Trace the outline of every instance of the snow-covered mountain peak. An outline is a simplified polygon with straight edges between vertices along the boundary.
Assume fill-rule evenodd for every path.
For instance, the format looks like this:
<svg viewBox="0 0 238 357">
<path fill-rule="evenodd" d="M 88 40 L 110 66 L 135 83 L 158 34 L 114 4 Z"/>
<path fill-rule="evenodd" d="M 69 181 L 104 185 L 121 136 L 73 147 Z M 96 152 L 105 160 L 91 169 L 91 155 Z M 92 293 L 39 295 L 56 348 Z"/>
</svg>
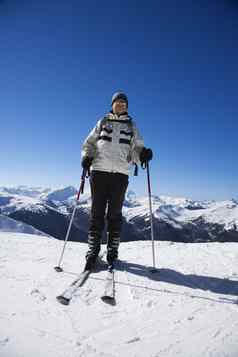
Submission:
<svg viewBox="0 0 238 357">
<path fill-rule="evenodd" d="M 30 197 L 34 198 L 38 197 L 43 194 L 45 194 L 51 190 L 48 188 L 37 187 L 33 187 L 22 185 L 19 186 L 13 187 L 0 187 L 0 193 L 3 195 L 16 195 Z"/>
<path fill-rule="evenodd" d="M 44 196 L 44 199 L 54 201 L 60 201 L 58 202 L 69 200 L 67 199 L 75 198 L 77 191 L 74 186 L 66 186 L 68 187 L 63 187 L 55 190 L 51 190 L 48 194 Z"/>
<path fill-rule="evenodd" d="M 39 197 L 34 197 L 26 196 L 18 194 L 12 195 L 0 193 L 0 211 L 2 214 L 9 215 L 14 212 L 21 211 L 25 211 L 43 214 L 46 214 L 49 207 L 48 208 L 47 202 L 46 202 Z M 54 210 L 55 208 L 51 206 L 50 210 Z"/>
<path fill-rule="evenodd" d="M 177 206 L 184 208 L 193 209 L 201 209 L 206 208 L 210 205 L 212 201 L 196 201 L 188 198 L 182 197 L 173 197 L 164 195 L 160 195 L 162 196 L 159 196 L 162 203 L 166 205 L 170 205 Z"/>
</svg>

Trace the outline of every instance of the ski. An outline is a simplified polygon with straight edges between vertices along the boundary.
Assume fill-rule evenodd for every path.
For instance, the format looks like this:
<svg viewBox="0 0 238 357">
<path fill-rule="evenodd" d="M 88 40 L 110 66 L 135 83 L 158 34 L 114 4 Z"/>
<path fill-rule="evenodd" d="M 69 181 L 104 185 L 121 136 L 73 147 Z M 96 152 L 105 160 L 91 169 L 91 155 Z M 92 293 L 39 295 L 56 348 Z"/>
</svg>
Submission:
<svg viewBox="0 0 238 357">
<path fill-rule="evenodd" d="M 103 302 L 113 305 L 115 305 L 115 285 L 114 272 L 114 268 L 113 266 L 109 266 L 108 268 L 106 280 L 104 290 L 103 296 L 102 294 L 101 298 Z"/>
<path fill-rule="evenodd" d="M 56 297 L 56 298 L 61 304 L 65 305 L 69 305 L 70 302 L 74 294 L 80 286 L 81 287 L 86 282 L 88 278 L 91 273 L 97 271 L 96 267 L 97 265 L 100 269 L 100 266 L 102 266 L 104 262 L 102 260 L 105 254 L 105 252 L 104 252 L 100 254 L 99 255 L 96 263 L 95 270 L 86 270 L 82 271 L 79 275 L 70 285 L 64 292 Z"/>
<path fill-rule="evenodd" d="M 85 270 L 77 277 L 63 293 L 56 297 L 56 298 L 61 304 L 65 305 L 69 305 L 70 302 L 76 290 L 84 284 L 88 278 L 91 272 L 90 270 Z"/>
</svg>

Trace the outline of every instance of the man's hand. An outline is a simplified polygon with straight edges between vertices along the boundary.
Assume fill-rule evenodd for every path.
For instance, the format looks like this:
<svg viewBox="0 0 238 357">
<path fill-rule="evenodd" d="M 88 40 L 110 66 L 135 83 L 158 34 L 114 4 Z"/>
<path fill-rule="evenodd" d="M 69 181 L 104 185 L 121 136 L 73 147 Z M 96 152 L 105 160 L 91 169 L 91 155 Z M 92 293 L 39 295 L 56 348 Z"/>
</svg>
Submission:
<svg viewBox="0 0 238 357">
<path fill-rule="evenodd" d="M 153 153 L 151 149 L 149 148 L 144 147 L 141 152 L 140 154 L 140 158 L 141 164 L 142 166 L 148 162 L 148 161 L 152 160 L 153 156 Z"/>
<path fill-rule="evenodd" d="M 83 168 L 84 169 L 89 170 L 90 167 L 92 163 L 93 159 L 93 158 L 86 156 L 82 158 L 81 164 Z"/>
</svg>

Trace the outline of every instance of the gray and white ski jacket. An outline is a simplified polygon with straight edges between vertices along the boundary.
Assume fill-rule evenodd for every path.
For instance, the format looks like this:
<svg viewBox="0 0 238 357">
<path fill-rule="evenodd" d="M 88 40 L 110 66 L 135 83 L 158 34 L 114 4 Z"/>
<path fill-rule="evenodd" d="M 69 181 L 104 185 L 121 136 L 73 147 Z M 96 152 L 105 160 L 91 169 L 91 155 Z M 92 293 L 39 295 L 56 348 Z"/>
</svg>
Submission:
<svg viewBox="0 0 238 357">
<path fill-rule="evenodd" d="M 144 142 L 134 122 L 129 115 L 125 113 L 119 116 L 111 112 L 110 111 L 103 119 L 99 120 L 84 142 L 82 150 L 82 157 L 88 156 L 93 158 L 91 169 L 108 172 L 119 173 L 129 175 L 130 165 L 134 163 L 139 164 L 139 154 L 144 146 Z"/>
</svg>

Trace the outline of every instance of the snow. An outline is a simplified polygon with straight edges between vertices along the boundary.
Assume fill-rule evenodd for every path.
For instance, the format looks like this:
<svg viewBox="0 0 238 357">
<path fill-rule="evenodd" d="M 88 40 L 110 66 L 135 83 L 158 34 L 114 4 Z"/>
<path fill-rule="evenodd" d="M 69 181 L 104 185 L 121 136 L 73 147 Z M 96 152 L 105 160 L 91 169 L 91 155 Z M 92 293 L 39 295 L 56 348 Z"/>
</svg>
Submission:
<svg viewBox="0 0 238 357">
<path fill-rule="evenodd" d="M 7 195 L 1 195 L 0 193 L 0 197 L 9 198 L 9 203 L 4 205 L 3 210 L 4 214 L 9 214 L 16 211 L 17 210 L 25 209 L 26 210 L 30 210 L 34 212 L 45 212 L 45 208 L 42 206 L 42 202 L 37 198 L 33 197 L 18 195 L 13 196 Z"/>
<path fill-rule="evenodd" d="M 183 210 L 183 214 L 178 218 L 179 221 L 183 221 L 195 219 L 201 216 L 209 223 L 216 223 L 223 224 L 225 229 L 229 230 L 233 228 L 234 224 L 238 226 L 238 205 L 229 201 L 219 201 L 212 204 L 208 208 L 200 210 L 195 210 L 191 211 L 187 210 Z"/>
<path fill-rule="evenodd" d="M 154 217 L 167 222 L 176 228 L 181 228 L 183 223 L 191 222 L 201 217 L 205 222 L 215 224 L 223 225 L 225 230 L 230 230 L 234 229 L 237 230 L 238 224 L 238 205 L 235 200 L 217 201 L 194 201 L 184 198 L 164 196 L 152 196 L 152 210 Z M 145 220 L 148 219 L 149 209 L 149 204 L 148 197 L 139 197 L 132 206 L 128 205 L 123 207 L 123 213 L 126 219 L 129 221 L 136 217 L 143 217 Z"/>
<path fill-rule="evenodd" d="M 9 187 L 11 186 L 5 187 L 0 187 L 0 194 L 16 195 L 32 197 L 39 197 L 40 195 L 44 195 L 48 193 L 51 190 L 48 188 L 36 187 L 32 187 L 24 185 L 21 185 L 19 186 L 14 187 L 16 186 Z"/>
<path fill-rule="evenodd" d="M 44 198 L 55 202 L 56 201 L 61 201 L 59 202 L 65 201 L 69 199 L 75 198 L 75 197 L 77 193 L 76 189 L 72 186 L 67 186 L 69 187 L 64 187 L 60 189 L 54 190 L 45 196 Z"/>
<path fill-rule="evenodd" d="M 0 262 L 1 285 L 0 326 L 0 357 L 117 357 L 121 356 L 144 357 L 183 357 L 220 356 L 236 357 L 238 352 L 237 317 L 238 272 L 236 243 L 208 243 L 190 244 L 163 242 L 155 241 L 156 259 L 160 269 L 158 274 L 149 273 L 147 268 L 152 263 L 151 241 L 121 243 L 120 250 L 121 261 L 115 274 L 116 284 L 116 306 L 107 305 L 99 298 L 103 291 L 106 277 L 105 269 L 93 274 L 79 290 L 68 307 L 57 303 L 56 296 L 66 288 L 82 269 L 87 246 L 82 243 L 68 242 L 63 262 L 64 272 L 58 273 L 54 270 L 63 246 L 63 242 L 45 237 L 19 233 L 0 233 Z"/>
</svg>

